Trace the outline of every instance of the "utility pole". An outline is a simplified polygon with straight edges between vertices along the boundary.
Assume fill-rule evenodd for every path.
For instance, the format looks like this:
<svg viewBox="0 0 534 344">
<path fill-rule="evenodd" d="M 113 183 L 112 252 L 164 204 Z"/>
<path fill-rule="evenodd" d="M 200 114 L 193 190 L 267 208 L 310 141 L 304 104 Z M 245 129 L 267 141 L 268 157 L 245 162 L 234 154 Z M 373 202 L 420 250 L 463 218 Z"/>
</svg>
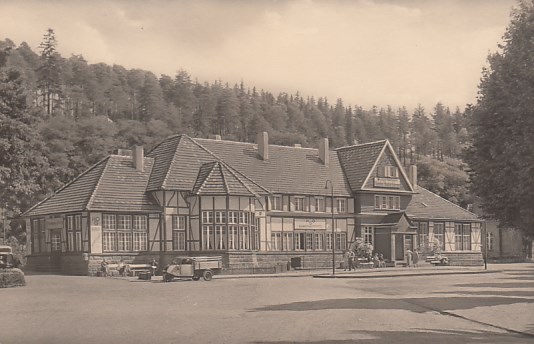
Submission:
<svg viewBox="0 0 534 344">
<path fill-rule="evenodd" d="M 7 221 L 6 214 L 7 203 L 6 206 L 2 208 L 2 212 L 3 226 L 3 241 L 5 244 L 6 240 L 6 219 Z"/>
</svg>

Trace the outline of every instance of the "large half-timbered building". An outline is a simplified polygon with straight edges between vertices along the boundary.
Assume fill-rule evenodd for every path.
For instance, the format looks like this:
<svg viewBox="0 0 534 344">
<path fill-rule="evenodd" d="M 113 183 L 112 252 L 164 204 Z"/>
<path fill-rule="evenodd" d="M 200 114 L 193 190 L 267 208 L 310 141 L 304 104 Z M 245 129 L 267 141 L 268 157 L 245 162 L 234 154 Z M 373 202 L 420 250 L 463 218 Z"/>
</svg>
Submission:
<svg viewBox="0 0 534 344">
<path fill-rule="evenodd" d="M 100 161 L 52 195 L 27 211 L 28 263 L 35 267 L 55 267 L 66 273 L 94 275 L 102 260 L 142 262 L 155 258 L 164 263 L 179 255 L 222 255 L 227 271 L 245 271 L 267 269 L 293 262 L 304 267 L 331 267 L 333 250 L 339 263 L 343 251 L 360 236 L 391 262 L 404 262 L 406 250 L 420 248 L 437 239 L 453 264 L 481 264 L 480 240 L 481 222 L 475 215 L 418 186 L 415 166 L 403 167 L 388 140 L 330 150 L 327 138 L 320 141 L 318 149 L 269 145 L 267 133 L 260 133 L 256 144 L 214 139 L 192 138 L 186 135 L 175 135 L 166 139 L 145 155 L 141 146 L 131 151 L 123 150 Z"/>
</svg>

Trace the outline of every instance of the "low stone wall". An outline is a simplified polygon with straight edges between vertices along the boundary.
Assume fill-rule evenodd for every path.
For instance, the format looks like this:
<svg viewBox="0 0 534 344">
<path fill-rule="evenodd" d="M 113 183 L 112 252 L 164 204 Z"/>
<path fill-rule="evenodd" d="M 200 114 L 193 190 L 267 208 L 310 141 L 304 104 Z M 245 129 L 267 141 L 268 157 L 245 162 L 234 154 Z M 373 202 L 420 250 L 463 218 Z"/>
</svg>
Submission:
<svg viewBox="0 0 534 344">
<path fill-rule="evenodd" d="M 461 252 L 444 252 L 441 254 L 449 259 L 449 266 L 483 266 L 484 262 L 483 257 L 481 252 L 472 252 L 465 251 Z"/>
</svg>

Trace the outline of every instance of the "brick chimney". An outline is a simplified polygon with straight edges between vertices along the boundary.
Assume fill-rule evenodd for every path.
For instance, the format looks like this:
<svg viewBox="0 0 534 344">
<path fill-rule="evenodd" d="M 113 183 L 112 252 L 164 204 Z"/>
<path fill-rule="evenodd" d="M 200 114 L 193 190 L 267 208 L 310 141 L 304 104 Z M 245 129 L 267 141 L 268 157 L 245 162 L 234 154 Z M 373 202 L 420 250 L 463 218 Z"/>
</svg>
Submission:
<svg viewBox="0 0 534 344">
<path fill-rule="evenodd" d="M 329 143 L 328 138 L 324 138 L 320 140 L 319 147 L 319 158 L 323 163 L 325 165 L 329 165 Z"/>
<path fill-rule="evenodd" d="M 263 160 L 268 160 L 268 133 L 266 132 L 261 132 L 257 134 L 258 153 L 262 159 Z"/>
<path fill-rule="evenodd" d="M 135 146 L 134 148 L 133 161 L 134 167 L 135 167 L 137 171 L 143 172 L 144 170 L 144 151 L 143 146 Z"/>
</svg>

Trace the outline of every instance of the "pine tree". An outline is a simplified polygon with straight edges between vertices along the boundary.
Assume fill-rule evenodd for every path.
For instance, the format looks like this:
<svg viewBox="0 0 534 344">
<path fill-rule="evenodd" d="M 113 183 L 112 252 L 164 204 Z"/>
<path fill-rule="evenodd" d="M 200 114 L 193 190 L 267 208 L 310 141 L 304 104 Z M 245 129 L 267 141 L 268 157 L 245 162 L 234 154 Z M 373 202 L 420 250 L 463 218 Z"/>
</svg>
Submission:
<svg viewBox="0 0 534 344">
<path fill-rule="evenodd" d="M 521 229 L 524 235 L 527 254 L 531 255 L 534 232 L 534 118 L 532 110 L 534 106 L 534 56 L 532 52 L 534 48 L 534 2 L 525 0 L 520 2 L 518 8 L 513 12 L 511 22 L 503 38 L 502 52 L 489 55 L 489 67 L 483 71 L 483 76 L 479 89 L 479 98 L 473 114 L 472 125 L 473 143 L 468 156 L 473 173 L 472 178 L 475 192 L 481 199 L 483 208 L 503 225 Z"/>
<path fill-rule="evenodd" d="M 57 42 L 53 29 L 49 28 L 44 36 L 42 41 L 39 47 L 41 51 L 41 64 L 37 71 L 38 77 L 38 87 L 40 91 L 42 99 L 42 103 L 48 115 L 51 115 L 55 107 L 59 105 L 61 95 L 61 80 L 60 57 L 56 50 Z"/>
</svg>

